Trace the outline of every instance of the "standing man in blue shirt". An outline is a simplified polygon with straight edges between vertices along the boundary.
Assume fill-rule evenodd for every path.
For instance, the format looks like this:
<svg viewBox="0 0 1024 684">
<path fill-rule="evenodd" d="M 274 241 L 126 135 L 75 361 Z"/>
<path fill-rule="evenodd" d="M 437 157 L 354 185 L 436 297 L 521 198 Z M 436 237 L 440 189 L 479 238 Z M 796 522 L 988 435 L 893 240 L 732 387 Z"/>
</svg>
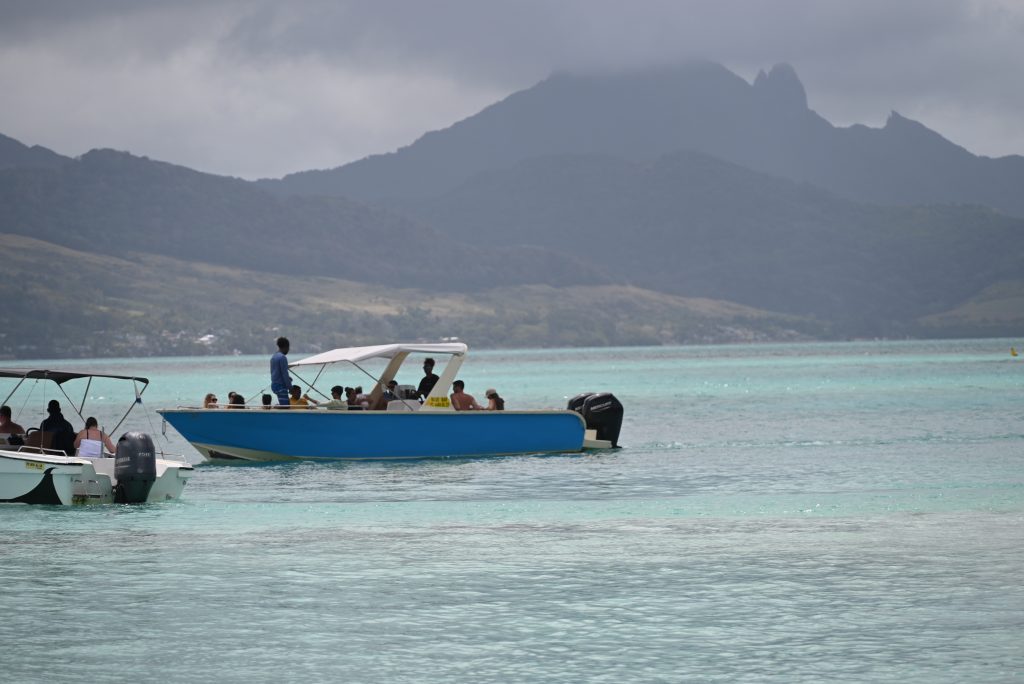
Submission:
<svg viewBox="0 0 1024 684">
<path fill-rule="evenodd" d="M 289 393 L 292 383 L 288 369 L 287 354 L 290 348 L 289 340 L 285 337 L 279 337 L 276 341 L 278 350 L 272 357 L 270 361 L 271 379 L 271 390 L 277 397 L 280 405 L 289 406 Z"/>
</svg>

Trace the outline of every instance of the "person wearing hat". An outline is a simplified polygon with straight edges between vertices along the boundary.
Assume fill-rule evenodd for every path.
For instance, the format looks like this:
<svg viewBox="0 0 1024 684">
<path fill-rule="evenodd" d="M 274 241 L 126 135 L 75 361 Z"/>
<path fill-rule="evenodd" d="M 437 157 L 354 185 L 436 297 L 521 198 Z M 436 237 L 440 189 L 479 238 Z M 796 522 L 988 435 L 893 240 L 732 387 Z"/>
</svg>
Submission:
<svg viewBox="0 0 1024 684">
<path fill-rule="evenodd" d="M 485 395 L 488 400 L 488 404 L 485 410 L 497 410 L 499 411 L 504 410 L 504 401 L 498 394 L 495 389 L 491 388 L 492 389 L 487 389 Z"/>
</svg>

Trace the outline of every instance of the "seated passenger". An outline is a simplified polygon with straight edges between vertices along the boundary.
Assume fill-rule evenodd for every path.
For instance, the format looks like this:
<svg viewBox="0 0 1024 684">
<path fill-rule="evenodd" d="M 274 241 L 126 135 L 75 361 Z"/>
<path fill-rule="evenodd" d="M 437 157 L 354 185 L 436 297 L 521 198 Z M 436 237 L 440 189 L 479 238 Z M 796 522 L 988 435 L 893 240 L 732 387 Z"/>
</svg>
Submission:
<svg viewBox="0 0 1024 684">
<path fill-rule="evenodd" d="M 98 428 L 98 423 L 95 417 L 90 417 L 86 419 L 85 428 L 76 435 L 74 441 L 74 447 L 77 451 L 79 456 L 94 458 L 102 457 L 104 447 L 110 454 L 116 454 L 116 449 L 109 436 Z"/>
<path fill-rule="evenodd" d="M 457 411 L 472 410 L 481 410 L 474 397 L 464 392 L 464 382 L 461 380 L 455 380 L 452 386 L 453 392 L 450 397 L 452 405 Z"/>
<path fill-rule="evenodd" d="M 372 410 L 386 410 L 390 402 L 399 399 L 396 392 L 397 382 L 393 379 L 387 382 L 377 400 L 373 403 Z"/>
<path fill-rule="evenodd" d="M 332 399 L 328 401 L 324 404 L 324 407 L 331 410 L 347 410 L 349 406 L 347 401 L 342 396 L 344 389 L 341 385 L 335 385 L 331 390 Z"/>
<path fill-rule="evenodd" d="M 356 404 L 364 410 L 369 410 L 369 396 L 365 394 L 361 386 L 356 386 L 354 389 Z"/>
<path fill-rule="evenodd" d="M 17 435 L 24 434 L 25 431 L 23 427 L 12 421 L 12 412 L 9 406 L 5 405 L 0 406 L 0 434 L 13 435 Z"/>
<path fill-rule="evenodd" d="M 486 389 L 485 395 L 488 400 L 488 405 L 485 410 L 497 410 L 499 411 L 504 410 L 504 401 L 494 389 Z"/>
<path fill-rule="evenodd" d="M 203 408 L 218 408 L 218 399 L 216 395 L 212 393 L 208 393 L 204 398 L 203 403 Z"/>
<path fill-rule="evenodd" d="M 421 380 L 417 389 L 417 397 L 423 402 L 429 394 L 440 377 L 432 372 L 435 365 L 434 358 L 425 358 L 423 367 L 424 376 Z"/>
<path fill-rule="evenodd" d="M 71 424 L 63 417 L 58 400 L 49 400 L 47 408 L 48 417 L 40 425 L 40 432 L 52 434 L 52 448 L 63 451 L 68 455 L 72 454 L 75 448 L 73 443 L 75 438 L 75 432 Z"/>
<path fill-rule="evenodd" d="M 227 408 L 245 408 L 245 400 L 243 395 L 233 392 L 229 393 L 229 403 Z"/>
<path fill-rule="evenodd" d="M 312 403 L 314 405 L 319 404 L 319 402 L 302 393 L 300 386 L 296 385 L 292 385 L 291 389 L 289 402 L 291 406 L 309 407 Z"/>
</svg>

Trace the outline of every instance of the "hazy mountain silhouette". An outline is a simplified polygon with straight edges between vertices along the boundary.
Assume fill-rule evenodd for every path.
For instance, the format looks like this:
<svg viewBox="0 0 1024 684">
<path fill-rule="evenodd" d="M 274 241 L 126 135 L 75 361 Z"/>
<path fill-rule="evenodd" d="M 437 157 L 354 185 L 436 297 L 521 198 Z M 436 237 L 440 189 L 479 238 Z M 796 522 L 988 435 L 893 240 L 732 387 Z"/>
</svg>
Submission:
<svg viewBox="0 0 1024 684">
<path fill-rule="evenodd" d="M 455 290 L 528 283 L 559 285 L 609 282 L 608 276 L 581 261 L 537 247 L 479 250 L 402 217 L 340 198 L 282 198 L 266 192 L 249 182 L 204 173 L 111 150 L 95 150 L 55 168 L 20 168 L 0 171 L 0 232 L 24 235 L 79 250 L 116 255 L 130 250 L 282 274 L 322 275 L 364 282 Z"/>
<path fill-rule="evenodd" d="M 759 75 L 752 85 L 718 64 L 697 62 L 680 66 L 598 75 L 556 74 L 531 88 L 518 92 L 447 129 L 431 132 L 395 153 L 376 155 L 331 170 L 296 173 L 276 181 L 260 181 L 267 187 L 285 193 L 339 195 L 365 200 L 430 197 L 453 189 L 481 172 L 503 168 L 532 157 L 559 154 L 601 154 L 632 161 L 650 160 L 678 150 L 696 150 L 756 170 L 810 182 L 848 198 L 888 204 L 978 203 L 1024 217 L 1024 157 L 1015 155 L 996 159 L 976 156 L 920 124 L 893 113 L 883 129 L 858 125 L 839 129 L 808 108 L 806 94 L 794 70 L 785 63 Z"/>
<path fill-rule="evenodd" d="M 432 199 L 404 202 L 403 210 L 457 238 L 483 246 L 540 245 L 581 256 L 638 286 L 665 292 L 722 299 L 771 310 L 841 321 L 854 329 L 868 322 L 908 320 L 954 307 L 996 282 L 1024 278 L 1024 222 L 979 206 L 884 207 L 845 200 L 813 186 L 754 172 L 700 153 L 682 151 L 651 162 L 630 162 L 607 156 L 553 156 L 529 159 L 508 169 L 481 174 L 453 191 Z"/>
<path fill-rule="evenodd" d="M 70 159 L 38 145 L 30 147 L 10 137 L 0 134 L 0 169 L 17 168 L 57 168 Z"/>
<path fill-rule="evenodd" d="M 558 74 L 392 154 L 377 155 L 330 171 L 312 171 L 254 184 L 108 150 L 95 150 L 74 160 L 0 136 L 0 232 L 30 237 L 82 253 L 155 255 L 174 263 L 193 260 L 258 274 L 327 278 L 403 288 L 412 309 L 378 330 L 415 330 L 424 316 L 415 304 L 437 293 L 458 292 L 495 297 L 491 313 L 454 316 L 467 328 L 546 343 L 721 340 L 730 318 L 738 323 L 737 339 L 790 339 L 795 336 L 943 334 L 943 329 L 1006 335 L 1024 329 L 1018 310 L 1024 293 L 1024 219 L 1024 157 L 980 158 L 894 112 L 882 129 L 835 127 L 807 107 L 805 90 L 791 67 L 780 65 L 749 83 L 717 64 L 694 63 L 678 67 L 599 75 Z M 716 300 L 714 321 L 692 317 L 678 301 L 660 304 L 655 293 Z M 553 298 L 545 316 L 535 316 L 536 305 L 508 306 L 523 294 L 494 294 L 516 286 Z M 606 310 L 598 297 L 563 288 L 609 284 Z M 759 310 L 728 313 L 723 300 Z M 47 254 L 40 253 L 38 270 L 49 275 Z M 149 306 L 167 305 L 162 293 Z"/>
</svg>

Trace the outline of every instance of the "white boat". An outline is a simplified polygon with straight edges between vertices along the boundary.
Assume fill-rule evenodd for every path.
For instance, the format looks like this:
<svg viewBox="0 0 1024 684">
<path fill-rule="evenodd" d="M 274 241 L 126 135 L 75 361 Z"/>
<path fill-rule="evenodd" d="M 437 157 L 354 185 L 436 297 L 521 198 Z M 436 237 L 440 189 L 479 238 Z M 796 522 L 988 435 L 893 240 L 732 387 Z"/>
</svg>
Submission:
<svg viewBox="0 0 1024 684">
<path fill-rule="evenodd" d="M 62 505 L 124 502 L 129 503 L 156 502 L 179 498 L 187 481 L 194 473 L 194 467 L 182 459 L 158 454 L 152 439 L 142 432 L 127 432 L 118 439 L 115 454 L 104 453 L 101 448 L 98 454 L 70 453 L 54 448 L 48 434 L 32 429 L 27 439 L 10 435 L 0 435 L 0 503 L 20 503 Z M 148 383 L 146 378 L 82 372 L 41 369 L 0 369 L 0 378 L 14 379 L 15 385 L 2 403 L 6 404 L 27 382 L 48 381 L 54 383 L 66 399 L 66 405 L 73 408 L 81 418 L 92 380 L 98 378 L 130 381 L 134 388 L 134 399 L 112 432 L 116 432 L 140 398 Z M 68 396 L 66 382 L 85 379 L 86 383 L 81 402 L 77 403 Z"/>
<path fill-rule="evenodd" d="M 335 349 L 288 364 L 294 375 L 314 391 L 329 396 L 316 385 L 339 384 L 330 378 L 334 366 L 354 367 L 374 382 L 367 404 L 382 410 L 333 410 L 321 407 L 250 406 L 214 408 L 180 407 L 157 411 L 208 460 L 279 461 L 297 459 L 335 460 L 339 459 L 368 460 L 481 457 L 520 454 L 570 453 L 590 448 L 616 448 L 622 416 L 622 405 L 611 395 L 578 395 L 565 410 L 456 411 L 447 396 L 468 351 L 464 343 L 432 344 L 393 344 Z M 382 394 L 411 353 L 443 357 L 448 359 L 434 387 L 422 402 L 403 396 L 383 405 Z M 377 378 L 362 364 L 379 358 L 387 365 Z M 298 376 L 304 372 L 314 375 L 309 381 Z"/>
</svg>

